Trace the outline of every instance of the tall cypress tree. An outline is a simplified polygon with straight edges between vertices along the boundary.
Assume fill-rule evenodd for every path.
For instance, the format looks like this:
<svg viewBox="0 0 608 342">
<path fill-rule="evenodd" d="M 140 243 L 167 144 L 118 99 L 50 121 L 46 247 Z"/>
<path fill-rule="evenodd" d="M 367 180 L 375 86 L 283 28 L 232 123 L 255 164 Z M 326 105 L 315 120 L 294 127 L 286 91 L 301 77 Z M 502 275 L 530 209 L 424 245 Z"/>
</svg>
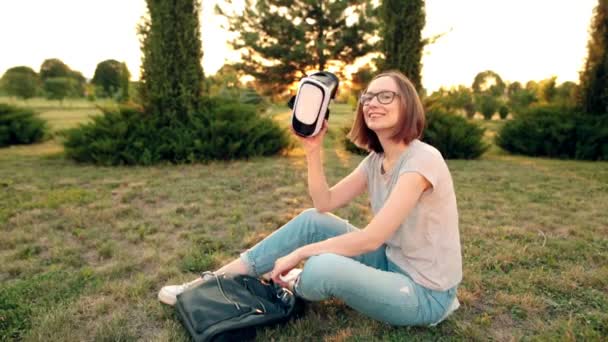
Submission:
<svg viewBox="0 0 608 342">
<path fill-rule="evenodd" d="M 608 113 L 608 0 L 599 0 L 597 6 L 594 11 L 594 18 L 592 19 L 590 39 L 588 43 L 588 57 L 584 68 L 580 75 L 580 87 L 579 102 L 584 112 L 597 114 Z"/>
<path fill-rule="evenodd" d="M 396 69 L 404 73 L 413 83 L 416 87 L 418 91 L 422 91 L 421 78 L 421 59 L 425 42 L 421 37 L 421 32 L 425 25 L 425 19 L 424 0 L 384 0 L 380 8 L 381 14 L 381 34 L 382 40 L 381 44 L 384 57 L 379 64 L 381 69 L 385 70 L 392 69 Z"/>
<path fill-rule="evenodd" d="M 351 63 L 357 58 L 374 51 L 374 44 L 370 43 L 376 33 L 375 12 L 371 0 L 292 0 L 288 1 L 282 0 L 246 0 L 243 13 L 229 13 L 220 6 L 216 7 L 218 12 L 228 19 L 230 30 L 239 34 L 231 44 L 235 50 L 243 50 L 242 62 L 235 67 L 254 77 L 267 92 L 280 93 L 311 69 L 324 70 L 331 64 L 340 66 Z M 232 4 L 231 0 L 226 0 L 226 4 Z"/>
<path fill-rule="evenodd" d="M 168 123 L 176 121 L 183 121 L 191 114 L 198 110 L 203 83 L 204 74 L 201 63 L 203 57 L 199 17 L 201 3 L 197 0 L 146 0 L 148 11 L 148 16 L 138 28 L 141 36 L 142 59 L 140 96 L 146 113 L 158 116 L 162 123 Z"/>
</svg>

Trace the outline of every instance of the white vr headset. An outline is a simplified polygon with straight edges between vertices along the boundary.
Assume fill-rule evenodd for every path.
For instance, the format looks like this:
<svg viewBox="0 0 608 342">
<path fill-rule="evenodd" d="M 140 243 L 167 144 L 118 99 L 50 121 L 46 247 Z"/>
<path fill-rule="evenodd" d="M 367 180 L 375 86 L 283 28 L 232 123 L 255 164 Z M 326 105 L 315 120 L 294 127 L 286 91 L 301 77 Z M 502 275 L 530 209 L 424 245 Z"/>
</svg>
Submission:
<svg viewBox="0 0 608 342">
<path fill-rule="evenodd" d="M 292 111 L 291 119 L 293 128 L 296 133 L 301 136 L 308 137 L 318 134 L 322 127 L 323 121 L 329 117 L 329 106 L 330 100 L 335 98 L 339 82 L 338 78 L 332 73 L 321 71 L 313 74 L 302 79 L 299 84 L 296 96 L 292 97 L 288 104 Z"/>
</svg>

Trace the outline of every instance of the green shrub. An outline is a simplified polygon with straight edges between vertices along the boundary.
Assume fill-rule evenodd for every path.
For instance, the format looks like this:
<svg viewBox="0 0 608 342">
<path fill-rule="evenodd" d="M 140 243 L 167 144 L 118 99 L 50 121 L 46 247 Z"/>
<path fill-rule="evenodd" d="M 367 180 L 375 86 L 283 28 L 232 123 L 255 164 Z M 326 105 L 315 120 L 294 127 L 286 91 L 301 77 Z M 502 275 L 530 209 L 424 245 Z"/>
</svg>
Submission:
<svg viewBox="0 0 608 342">
<path fill-rule="evenodd" d="M 504 120 L 505 119 L 506 119 L 509 113 L 509 108 L 505 105 L 501 105 L 498 111 L 499 113 L 500 118 Z"/>
<path fill-rule="evenodd" d="M 608 160 L 608 114 L 592 116 L 578 113 L 573 109 L 565 107 L 544 106 L 533 108 L 505 124 L 496 137 L 496 144 L 509 152 L 533 156 L 543 156 L 561 158 L 571 158 L 593 160 Z"/>
<path fill-rule="evenodd" d="M 369 153 L 367 150 L 360 148 L 353 143 L 348 137 L 347 135 L 351 128 L 350 126 L 346 126 L 341 129 L 342 135 L 342 142 L 346 150 L 352 153 L 360 155 L 366 155 Z"/>
<path fill-rule="evenodd" d="M 422 140 L 438 149 L 446 159 L 474 159 L 479 157 L 487 150 L 488 146 L 483 141 L 484 129 L 476 124 L 458 115 L 449 113 L 435 109 L 426 113 L 427 125 Z"/>
<path fill-rule="evenodd" d="M 578 123 L 576 126 L 576 134 L 577 138 L 575 155 L 573 156 L 577 159 L 590 160 L 608 160 L 608 114 L 602 115 L 583 115 L 578 118 Z"/>
<path fill-rule="evenodd" d="M 48 128 L 46 122 L 37 116 L 33 111 L 4 104 L 0 104 L 0 147 L 17 144 L 29 144 L 42 141 Z"/>
<path fill-rule="evenodd" d="M 487 150 L 488 146 L 482 142 L 484 129 L 477 125 L 467 120 L 461 116 L 447 113 L 436 108 L 429 111 L 426 115 L 427 123 L 422 140 L 438 149 L 446 159 L 471 159 L 478 158 Z M 346 136 L 349 131 L 349 127 L 342 128 L 343 138 L 343 143 L 346 150 L 353 153 L 364 155 L 368 153 L 367 151 L 358 147 L 349 140 Z"/>
<path fill-rule="evenodd" d="M 64 132 L 65 139 L 64 144 L 67 155 L 77 161 L 106 165 L 148 165 L 164 161 L 176 163 L 217 160 L 228 160 L 275 154 L 289 145 L 288 134 L 269 118 L 259 117 L 254 106 L 228 102 L 218 98 L 203 98 L 200 113 L 188 116 L 187 122 L 175 121 L 162 124 L 158 117 L 145 114 L 135 109 L 123 107 L 118 110 L 104 110 L 104 115 L 93 118 L 92 122 Z"/>
</svg>

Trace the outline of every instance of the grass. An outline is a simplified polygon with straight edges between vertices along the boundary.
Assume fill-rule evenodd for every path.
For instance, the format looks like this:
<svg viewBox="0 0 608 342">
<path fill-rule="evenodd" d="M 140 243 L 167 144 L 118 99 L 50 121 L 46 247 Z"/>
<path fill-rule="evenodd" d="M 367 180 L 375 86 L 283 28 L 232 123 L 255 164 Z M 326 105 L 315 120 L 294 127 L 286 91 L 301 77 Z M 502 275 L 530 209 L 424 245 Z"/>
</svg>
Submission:
<svg viewBox="0 0 608 342">
<path fill-rule="evenodd" d="M 297 148 L 279 157 L 202 165 L 106 168 L 77 164 L 64 158 L 59 144 L 53 140 L 43 144 L 0 149 L 0 340 L 51 341 L 187 341 L 186 335 L 172 309 L 158 303 L 155 296 L 162 285 L 190 280 L 198 272 L 227 262 L 312 204 L 306 189 L 306 166 L 302 151 Z M 608 166 L 607 162 L 586 162 L 520 157 L 493 149 L 476 161 L 448 160 L 458 199 L 465 276 L 458 293 L 463 307 L 437 328 L 398 328 L 372 321 L 334 300 L 310 305 L 303 319 L 278 328 L 259 330 L 259 340 L 393 341 L 412 340 L 605 340 L 608 335 Z M 337 143 L 339 127 L 351 120 L 348 106 L 333 106 L 324 157 L 327 177 L 332 184 L 358 165 L 362 157 L 349 154 Z M 57 106 L 41 112 L 56 130 L 85 120 L 95 111 L 93 106 L 76 110 Z M 362 227 L 370 218 L 367 198 L 363 197 L 335 213 Z M 287 123 L 288 113 L 277 108 L 273 109 L 275 119 Z"/>
</svg>

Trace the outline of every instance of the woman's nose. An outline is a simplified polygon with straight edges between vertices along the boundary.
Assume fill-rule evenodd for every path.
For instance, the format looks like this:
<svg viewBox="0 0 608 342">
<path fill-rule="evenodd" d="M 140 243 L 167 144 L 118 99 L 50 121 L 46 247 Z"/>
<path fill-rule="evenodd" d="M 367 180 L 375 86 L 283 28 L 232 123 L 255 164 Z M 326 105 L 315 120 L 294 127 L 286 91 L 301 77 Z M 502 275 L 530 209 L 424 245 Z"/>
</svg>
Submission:
<svg viewBox="0 0 608 342">
<path fill-rule="evenodd" d="M 374 96 L 369 102 L 368 106 L 371 108 L 372 107 L 376 108 L 377 107 L 381 104 L 378 101 L 378 100 L 377 96 Z"/>
</svg>

